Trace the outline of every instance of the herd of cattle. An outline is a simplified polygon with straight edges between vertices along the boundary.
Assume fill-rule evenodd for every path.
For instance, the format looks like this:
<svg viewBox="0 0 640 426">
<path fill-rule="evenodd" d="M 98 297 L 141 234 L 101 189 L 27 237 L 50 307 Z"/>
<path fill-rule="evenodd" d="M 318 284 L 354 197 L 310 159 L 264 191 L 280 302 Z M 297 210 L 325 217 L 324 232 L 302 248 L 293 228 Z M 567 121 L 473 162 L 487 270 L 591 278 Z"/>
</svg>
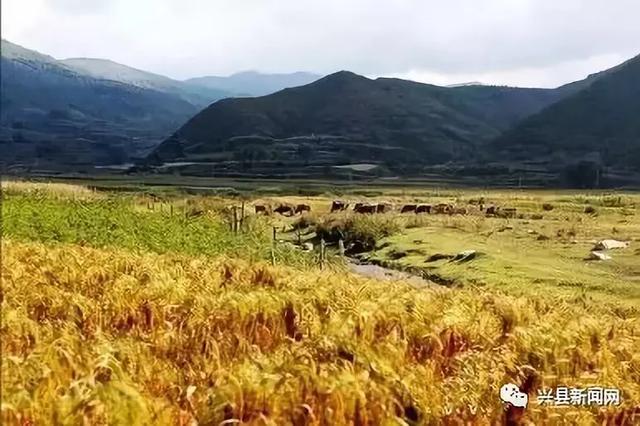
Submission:
<svg viewBox="0 0 640 426">
<path fill-rule="evenodd" d="M 434 204 L 436 205 L 424 204 L 406 204 L 400 207 L 399 211 L 402 215 L 406 213 L 427 214 L 467 215 L 468 211 L 467 208 L 445 203 Z M 292 204 L 280 204 L 274 208 L 269 205 L 255 205 L 255 214 L 269 215 L 275 213 L 285 216 L 293 216 L 311 211 L 311 206 L 304 204 L 290 205 Z M 392 212 L 396 210 L 394 205 L 387 203 L 355 203 L 351 211 L 361 214 L 379 214 Z M 484 205 L 480 205 L 480 211 L 485 213 L 488 216 L 492 216 L 510 218 L 516 217 L 516 208 L 502 208 L 495 206 L 489 206 L 485 208 Z M 337 200 L 332 202 L 330 213 L 349 211 L 351 204 Z"/>
</svg>

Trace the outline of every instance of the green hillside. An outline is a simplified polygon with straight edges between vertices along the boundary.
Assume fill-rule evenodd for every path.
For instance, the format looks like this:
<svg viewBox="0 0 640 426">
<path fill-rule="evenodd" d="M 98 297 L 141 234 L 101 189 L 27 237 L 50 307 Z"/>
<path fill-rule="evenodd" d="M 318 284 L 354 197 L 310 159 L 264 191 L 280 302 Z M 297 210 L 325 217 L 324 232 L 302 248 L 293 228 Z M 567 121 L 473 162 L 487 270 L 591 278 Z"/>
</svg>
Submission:
<svg viewBox="0 0 640 426">
<path fill-rule="evenodd" d="M 526 119 L 520 124 L 497 139 L 492 145 L 494 154 L 517 161 L 535 158 L 548 159 L 550 163 L 557 164 L 571 163 L 581 160 L 588 160 L 610 167 L 628 167 L 640 170 L 640 56 L 638 56 L 602 75 L 592 84 L 575 94 Z"/>
</svg>

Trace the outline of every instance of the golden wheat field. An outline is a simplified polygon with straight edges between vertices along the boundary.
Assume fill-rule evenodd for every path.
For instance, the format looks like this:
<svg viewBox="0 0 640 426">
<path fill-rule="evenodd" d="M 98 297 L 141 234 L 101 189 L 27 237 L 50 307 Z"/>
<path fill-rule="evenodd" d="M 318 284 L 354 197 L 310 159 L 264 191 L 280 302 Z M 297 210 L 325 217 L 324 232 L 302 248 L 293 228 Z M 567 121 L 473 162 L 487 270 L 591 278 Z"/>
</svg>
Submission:
<svg viewBox="0 0 640 426">
<path fill-rule="evenodd" d="M 330 258 L 321 271 L 313 254 L 287 248 L 272 249 L 271 224 L 255 219 L 244 235 L 231 235 L 219 212 L 187 220 L 146 208 L 142 197 L 101 194 L 79 187 L 13 184 L 3 199 L 2 282 L 2 424 L 119 425 L 493 425 L 497 424 L 548 425 L 640 425 L 640 309 L 615 286 L 593 290 L 607 295 L 593 298 L 581 292 L 513 291 L 514 285 L 415 286 L 403 281 L 374 279 L 353 274 L 340 259 Z M 622 390 L 622 405 L 609 407 L 548 407 L 535 403 L 538 390 L 560 386 L 577 387 L 602 386 Z M 524 412 L 505 409 L 497 394 L 502 384 L 515 382 L 532 401 Z M 422 226 L 441 226 L 436 222 L 396 230 L 387 242 L 401 245 Z M 483 270 L 502 261 L 494 259 L 473 268 L 491 280 L 495 275 Z M 632 256 L 622 264 L 627 274 L 634 270 Z M 596 272 L 614 281 L 608 268 Z M 635 232 L 633 219 L 627 231 Z"/>
</svg>

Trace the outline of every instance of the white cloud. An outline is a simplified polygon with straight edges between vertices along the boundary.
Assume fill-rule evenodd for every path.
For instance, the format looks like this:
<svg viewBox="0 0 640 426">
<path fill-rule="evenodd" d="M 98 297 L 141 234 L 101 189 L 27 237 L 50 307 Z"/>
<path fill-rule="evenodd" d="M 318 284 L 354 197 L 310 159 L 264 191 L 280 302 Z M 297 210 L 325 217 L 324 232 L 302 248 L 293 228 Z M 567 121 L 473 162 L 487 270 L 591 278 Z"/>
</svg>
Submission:
<svg viewBox="0 0 640 426">
<path fill-rule="evenodd" d="M 640 4 L 635 0 L 450 0 L 446 2 L 430 0 L 139 0 L 2 0 L 3 37 L 57 57 L 83 56 L 102 57 L 179 78 L 210 74 L 225 74 L 246 69 L 281 71 L 307 70 L 325 73 L 345 69 L 368 75 L 415 76 L 422 81 L 452 83 L 466 80 L 527 86 L 554 86 L 608 67 L 639 53 L 640 27 L 636 22 L 640 12 Z"/>
</svg>

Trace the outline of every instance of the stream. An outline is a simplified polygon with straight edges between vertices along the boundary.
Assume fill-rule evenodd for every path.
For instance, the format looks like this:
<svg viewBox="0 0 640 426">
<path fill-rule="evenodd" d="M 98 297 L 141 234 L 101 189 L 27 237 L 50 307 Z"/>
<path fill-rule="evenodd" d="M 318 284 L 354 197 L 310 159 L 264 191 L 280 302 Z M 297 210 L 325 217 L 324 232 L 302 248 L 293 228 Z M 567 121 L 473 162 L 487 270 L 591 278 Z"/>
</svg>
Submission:
<svg viewBox="0 0 640 426">
<path fill-rule="evenodd" d="M 374 279 L 392 281 L 405 281 L 417 288 L 430 287 L 438 286 L 437 284 L 412 273 L 400 271 L 368 263 L 363 263 L 355 259 L 348 259 L 349 269 L 355 274 Z"/>
</svg>

